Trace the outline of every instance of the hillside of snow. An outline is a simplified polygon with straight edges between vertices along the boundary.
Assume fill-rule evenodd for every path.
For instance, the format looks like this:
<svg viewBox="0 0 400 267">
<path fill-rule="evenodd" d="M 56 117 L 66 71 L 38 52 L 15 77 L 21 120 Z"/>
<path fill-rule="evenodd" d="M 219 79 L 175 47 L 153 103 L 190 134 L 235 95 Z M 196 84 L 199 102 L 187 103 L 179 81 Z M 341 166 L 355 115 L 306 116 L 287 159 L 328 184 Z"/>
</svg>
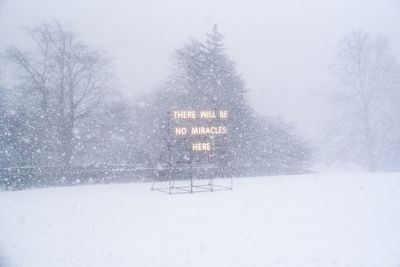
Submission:
<svg viewBox="0 0 400 267">
<path fill-rule="evenodd" d="M 85 267 L 138 266 L 160 267 L 171 266 L 213 266 L 217 267 L 272 266 L 391 266 L 400 267 L 400 173 L 333 173 L 286 176 L 243 178 L 234 179 L 233 191 L 227 191 L 174 195 L 150 190 L 151 184 L 145 183 L 98 185 L 42 189 L 13 192 L 0 192 L 0 267 L 62 267 L 81 266 Z"/>
</svg>

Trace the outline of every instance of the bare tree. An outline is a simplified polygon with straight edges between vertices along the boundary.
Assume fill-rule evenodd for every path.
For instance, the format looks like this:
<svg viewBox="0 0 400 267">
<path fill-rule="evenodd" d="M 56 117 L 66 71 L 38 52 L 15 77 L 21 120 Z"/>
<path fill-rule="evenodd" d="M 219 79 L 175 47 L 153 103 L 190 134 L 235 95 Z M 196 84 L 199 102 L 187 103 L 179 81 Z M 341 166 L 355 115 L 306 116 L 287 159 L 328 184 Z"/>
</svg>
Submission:
<svg viewBox="0 0 400 267">
<path fill-rule="evenodd" d="M 56 135 L 56 146 L 60 162 L 65 165 L 69 165 L 74 151 L 74 128 L 77 122 L 87 116 L 99 102 L 103 100 L 104 93 L 109 84 L 110 76 L 108 69 L 109 61 L 100 51 L 92 49 L 80 41 L 75 33 L 57 21 L 53 21 L 50 23 L 46 23 L 29 30 L 29 35 L 33 41 L 35 50 L 29 53 L 12 46 L 6 50 L 6 58 L 18 66 L 24 86 L 33 95 L 37 97 L 43 120 L 46 121 L 44 132 Z"/>
<path fill-rule="evenodd" d="M 342 146 L 337 147 L 353 154 L 351 157 L 371 170 L 376 170 L 378 158 L 382 156 L 383 147 L 392 145 L 385 140 L 393 129 L 396 105 L 392 100 L 394 92 L 399 90 L 398 76 L 399 70 L 394 58 L 391 54 L 388 40 L 382 37 L 372 38 L 366 33 L 359 31 L 344 38 L 340 45 L 335 66 L 335 70 L 340 83 L 333 95 L 332 102 L 336 119 L 330 130 L 339 134 L 340 138 L 336 138 Z M 383 135 L 381 131 L 386 131 Z"/>
</svg>

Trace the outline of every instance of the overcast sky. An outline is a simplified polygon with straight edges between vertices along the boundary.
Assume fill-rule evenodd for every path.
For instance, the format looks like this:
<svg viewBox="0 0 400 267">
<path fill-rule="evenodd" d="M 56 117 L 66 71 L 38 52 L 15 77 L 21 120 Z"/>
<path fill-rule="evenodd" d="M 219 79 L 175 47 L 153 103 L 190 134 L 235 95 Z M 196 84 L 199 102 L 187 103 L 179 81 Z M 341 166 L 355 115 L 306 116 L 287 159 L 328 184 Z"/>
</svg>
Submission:
<svg viewBox="0 0 400 267">
<path fill-rule="evenodd" d="M 389 38 L 395 55 L 400 59 L 400 2 L 396 0 L 352 0 L 322 1 L 316 0 L 294 1 L 285 0 L 265 1 L 204 0 L 200 1 L 188 0 L 85 0 L 0 0 L 0 50 L 13 43 L 22 46 L 27 43 L 24 28 L 55 18 L 69 25 L 78 32 L 83 40 L 93 46 L 103 48 L 114 60 L 115 72 L 121 84 L 121 89 L 131 97 L 150 90 L 163 81 L 168 73 L 172 53 L 191 38 L 203 40 L 206 32 L 210 32 L 214 23 L 218 23 L 221 32 L 226 36 L 226 46 L 228 55 L 237 63 L 238 70 L 250 91 L 250 100 L 257 111 L 264 114 L 281 114 L 288 120 L 296 123 L 300 132 L 312 137 L 322 118 L 319 114 L 323 91 L 334 86 L 334 81 L 329 69 L 338 44 L 342 37 L 359 29 L 375 34 L 383 34 Z"/>
</svg>

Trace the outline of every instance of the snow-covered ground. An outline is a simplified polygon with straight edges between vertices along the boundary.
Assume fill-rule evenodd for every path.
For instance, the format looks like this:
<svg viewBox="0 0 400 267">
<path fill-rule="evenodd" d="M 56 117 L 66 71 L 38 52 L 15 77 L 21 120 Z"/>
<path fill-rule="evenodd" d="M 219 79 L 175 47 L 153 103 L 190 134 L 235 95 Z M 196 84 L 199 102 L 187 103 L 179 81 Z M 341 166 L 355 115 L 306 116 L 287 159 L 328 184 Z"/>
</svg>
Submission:
<svg viewBox="0 0 400 267">
<path fill-rule="evenodd" d="M 159 267 L 172 266 L 241 266 L 363 266 L 400 266 L 400 173 L 333 173 L 292 176 L 282 176 L 234 179 L 234 191 L 173 195 L 150 190 L 151 185 L 147 183 L 85 186 L 31 190 L 16 192 L 0 192 L 0 267 L 30 266 L 37 267 L 80 266 L 84 267 L 139 266 Z"/>
</svg>

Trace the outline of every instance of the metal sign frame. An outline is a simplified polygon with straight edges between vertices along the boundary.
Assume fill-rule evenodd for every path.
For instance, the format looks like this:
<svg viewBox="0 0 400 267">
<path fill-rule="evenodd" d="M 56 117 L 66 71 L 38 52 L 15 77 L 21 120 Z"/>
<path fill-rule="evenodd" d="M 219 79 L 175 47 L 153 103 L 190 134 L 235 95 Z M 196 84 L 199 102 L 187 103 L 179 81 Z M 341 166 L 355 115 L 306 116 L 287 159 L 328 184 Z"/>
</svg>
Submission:
<svg viewBox="0 0 400 267">
<path fill-rule="evenodd" d="M 172 140 L 173 140 L 175 144 L 178 138 L 174 137 L 171 133 L 171 113 L 167 112 L 167 120 L 166 135 L 164 139 L 167 148 L 168 164 L 168 168 L 160 168 L 160 170 L 164 170 L 167 177 L 167 179 L 163 181 L 155 181 L 152 183 L 151 190 L 159 191 L 170 194 L 182 194 L 189 193 L 210 192 L 228 190 L 233 190 L 233 178 L 221 178 L 228 181 L 229 185 L 216 184 L 214 176 L 212 175 L 207 179 L 195 179 L 193 175 L 193 170 L 203 170 L 218 169 L 218 166 L 209 166 L 209 161 L 207 166 L 196 166 L 194 165 L 196 157 L 195 157 L 194 153 L 203 153 L 192 151 L 189 146 L 187 153 L 190 157 L 185 161 L 177 161 L 172 158 L 173 147 Z M 178 182 L 173 171 L 189 171 L 187 179 L 180 179 L 179 182 L 188 182 L 188 184 L 178 184 Z M 191 144 L 195 139 L 192 137 L 180 137 L 179 140 L 185 144 Z M 210 139 L 212 143 L 213 150 L 220 149 L 228 149 L 224 147 L 215 147 L 212 135 L 205 136 Z M 162 182 L 168 182 L 168 186 L 158 187 L 155 185 Z M 199 184 L 195 183 L 195 181 L 203 181 Z"/>
</svg>

